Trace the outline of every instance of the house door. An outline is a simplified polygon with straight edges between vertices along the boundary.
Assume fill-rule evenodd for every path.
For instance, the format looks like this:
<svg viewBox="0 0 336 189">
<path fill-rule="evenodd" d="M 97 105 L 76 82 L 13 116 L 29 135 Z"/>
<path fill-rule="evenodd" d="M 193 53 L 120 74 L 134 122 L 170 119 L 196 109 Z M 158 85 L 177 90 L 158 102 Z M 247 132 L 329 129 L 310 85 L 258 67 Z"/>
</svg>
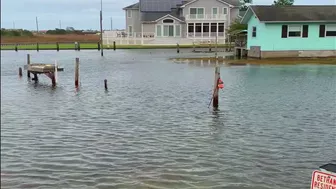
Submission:
<svg viewBox="0 0 336 189">
<path fill-rule="evenodd" d="M 174 37 L 174 26 L 173 25 L 169 25 L 169 37 Z"/>
<path fill-rule="evenodd" d="M 167 37 L 174 37 L 174 25 L 164 25 L 164 35 L 162 36 Z"/>
</svg>

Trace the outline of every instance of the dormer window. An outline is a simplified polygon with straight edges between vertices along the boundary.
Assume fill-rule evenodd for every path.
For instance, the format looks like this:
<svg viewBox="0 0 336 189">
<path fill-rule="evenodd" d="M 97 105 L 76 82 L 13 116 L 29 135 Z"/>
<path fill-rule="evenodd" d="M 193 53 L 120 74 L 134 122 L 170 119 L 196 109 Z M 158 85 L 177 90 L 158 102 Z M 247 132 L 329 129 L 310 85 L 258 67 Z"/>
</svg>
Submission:
<svg viewBox="0 0 336 189">
<path fill-rule="evenodd" d="M 165 19 L 161 22 L 166 23 L 174 23 L 174 20 L 172 19 Z"/>
<path fill-rule="evenodd" d="M 132 10 L 127 10 L 127 17 L 130 18 L 132 17 Z"/>
</svg>

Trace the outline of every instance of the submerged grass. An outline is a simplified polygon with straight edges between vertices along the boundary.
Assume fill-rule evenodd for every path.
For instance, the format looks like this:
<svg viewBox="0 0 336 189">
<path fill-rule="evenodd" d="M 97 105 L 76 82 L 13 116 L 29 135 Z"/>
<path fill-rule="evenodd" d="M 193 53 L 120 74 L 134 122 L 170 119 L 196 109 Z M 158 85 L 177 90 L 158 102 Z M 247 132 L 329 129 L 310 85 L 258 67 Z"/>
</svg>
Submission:
<svg viewBox="0 0 336 189">
<path fill-rule="evenodd" d="M 213 62 L 217 61 L 224 62 L 229 65 L 245 65 L 249 64 L 254 65 L 285 65 L 306 64 L 321 64 L 336 65 L 336 57 L 327 57 L 311 58 L 307 57 L 297 58 L 275 58 L 255 59 L 250 58 L 246 59 L 233 59 L 222 57 L 194 57 L 192 58 L 172 58 L 171 60 L 184 62 L 185 61 L 201 61 L 201 60 L 205 61 L 209 61 Z"/>
</svg>

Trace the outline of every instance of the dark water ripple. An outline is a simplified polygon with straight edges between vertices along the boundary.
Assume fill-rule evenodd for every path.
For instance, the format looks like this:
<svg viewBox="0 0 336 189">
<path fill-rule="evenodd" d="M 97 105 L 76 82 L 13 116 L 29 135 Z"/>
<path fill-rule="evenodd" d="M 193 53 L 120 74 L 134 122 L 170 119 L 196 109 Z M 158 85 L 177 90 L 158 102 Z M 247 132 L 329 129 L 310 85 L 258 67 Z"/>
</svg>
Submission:
<svg viewBox="0 0 336 189">
<path fill-rule="evenodd" d="M 211 112 L 207 107 L 210 99 L 213 79 L 214 67 L 195 64 L 177 64 L 167 61 L 167 57 L 175 56 L 174 51 L 166 50 L 157 50 L 149 55 L 149 50 L 133 51 L 108 51 L 103 59 L 96 51 L 31 52 L 33 61 L 42 62 L 51 62 L 56 59 L 65 68 L 65 72 L 59 74 L 59 86 L 55 89 L 51 89 L 49 80 L 41 75 L 39 84 L 28 83 L 26 78 L 18 79 L 17 74 L 18 67 L 23 66 L 26 52 L 1 52 L 1 188 L 158 188 L 268 189 L 287 188 L 309 188 L 312 171 L 322 164 L 336 161 L 336 66 L 268 66 L 222 67 L 221 74 L 225 84 L 225 90 L 220 93 L 220 112 Z M 81 61 L 80 70 L 81 90 L 77 92 L 74 88 L 74 57 L 79 57 Z M 103 91 L 103 81 L 106 77 L 110 88 L 108 92 Z"/>
</svg>

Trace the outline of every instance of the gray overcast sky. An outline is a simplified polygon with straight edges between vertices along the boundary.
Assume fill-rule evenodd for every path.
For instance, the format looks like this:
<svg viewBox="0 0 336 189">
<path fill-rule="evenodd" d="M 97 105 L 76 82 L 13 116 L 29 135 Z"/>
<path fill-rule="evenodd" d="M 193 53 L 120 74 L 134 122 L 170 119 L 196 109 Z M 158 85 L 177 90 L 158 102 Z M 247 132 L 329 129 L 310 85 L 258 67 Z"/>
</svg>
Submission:
<svg viewBox="0 0 336 189">
<path fill-rule="evenodd" d="M 1 28 L 13 28 L 15 22 L 15 28 L 36 29 L 35 18 L 37 15 L 39 22 L 39 29 L 41 30 L 58 28 L 61 20 L 62 29 L 70 25 L 76 29 L 99 29 L 99 22 L 100 0 L 1 0 Z M 104 29 L 110 29 L 110 18 L 113 17 L 113 28 L 121 29 L 125 28 L 124 13 L 122 8 L 138 1 L 139 0 L 103 0 L 103 5 Z M 296 0 L 295 4 L 300 5 L 304 4 L 311 5 L 336 5 L 336 0 Z M 273 0 L 253 0 L 253 4 L 259 4 L 268 5 L 272 4 Z"/>
</svg>

